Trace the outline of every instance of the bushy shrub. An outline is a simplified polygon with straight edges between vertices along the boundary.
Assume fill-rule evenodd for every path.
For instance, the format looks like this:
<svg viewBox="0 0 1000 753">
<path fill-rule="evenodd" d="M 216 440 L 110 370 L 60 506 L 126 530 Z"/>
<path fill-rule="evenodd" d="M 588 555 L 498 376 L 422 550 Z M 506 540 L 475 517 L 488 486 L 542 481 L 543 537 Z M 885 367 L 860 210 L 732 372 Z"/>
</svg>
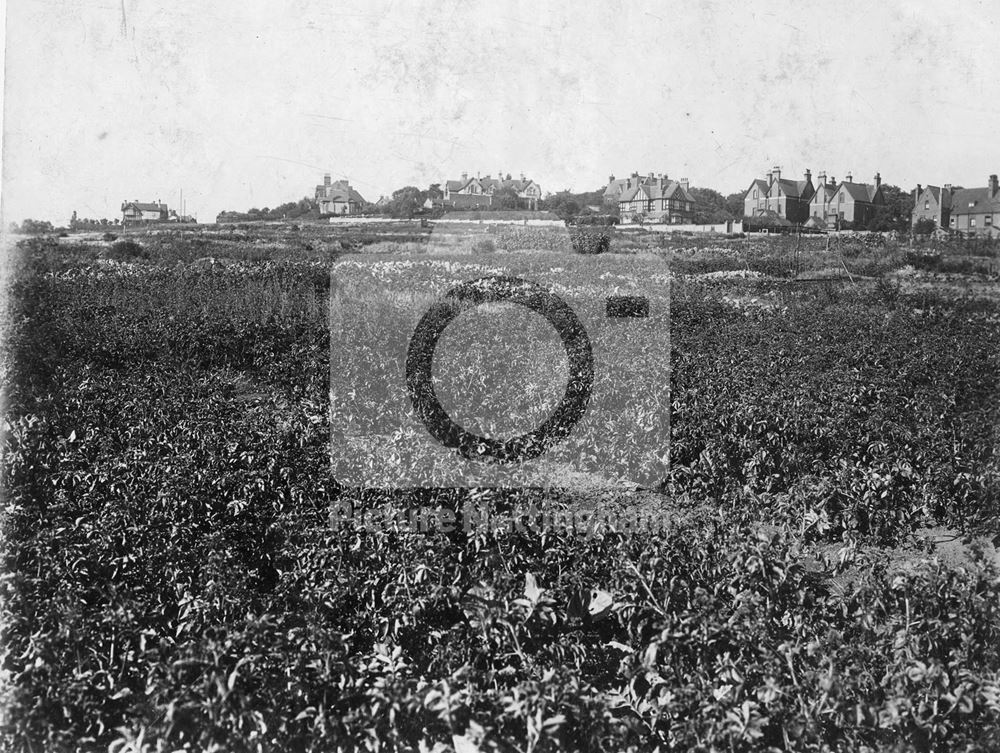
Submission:
<svg viewBox="0 0 1000 753">
<path fill-rule="evenodd" d="M 135 241 L 126 239 L 114 242 L 107 250 L 106 258 L 117 261 L 125 261 L 148 258 L 149 255 L 142 245 Z"/>
<path fill-rule="evenodd" d="M 575 253 L 592 255 L 606 253 L 611 250 L 611 230 L 599 230 L 579 228 L 574 228 L 571 232 L 572 249 Z"/>
<path fill-rule="evenodd" d="M 28 218 L 24 220 L 19 226 L 13 225 L 15 232 L 19 232 L 30 235 L 36 235 L 53 232 L 55 229 L 50 221 L 40 221 Z"/>
<path fill-rule="evenodd" d="M 492 253 L 496 251 L 496 247 L 493 241 L 489 238 L 479 238 L 473 242 L 471 248 L 473 252 L 478 254 L 487 253 Z"/>
</svg>

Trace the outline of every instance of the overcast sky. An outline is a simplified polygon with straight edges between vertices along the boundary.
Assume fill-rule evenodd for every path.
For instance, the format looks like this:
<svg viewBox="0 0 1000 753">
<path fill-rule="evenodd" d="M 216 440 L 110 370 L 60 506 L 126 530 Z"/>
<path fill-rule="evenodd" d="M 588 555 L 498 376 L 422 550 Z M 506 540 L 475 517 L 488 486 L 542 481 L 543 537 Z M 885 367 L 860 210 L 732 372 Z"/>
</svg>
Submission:
<svg viewBox="0 0 1000 753">
<path fill-rule="evenodd" d="M 608 0 L 560 2 L 310 2 L 95 0 L 19 0 L 8 4 L 3 157 L 3 222 L 35 217 L 65 223 L 75 208 L 82 217 L 116 217 L 123 199 L 162 200 L 174 207 L 182 188 L 189 212 L 209 222 L 222 210 L 272 206 L 311 194 L 325 171 L 349 180 L 370 201 L 410 183 L 421 187 L 466 173 L 526 173 L 546 190 L 595 190 L 613 174 L 661 172 L 727 193 L 743 189 L 774 164 L 799 177 L 805 169 L 868 181 L 879 170 L 884 181 L 910 188 L 917 183 L 982 185 L 1000 166 L 1000 2 L 889 0 L 877 4 L 840 0 L 836 3 Z"/>
</svg>

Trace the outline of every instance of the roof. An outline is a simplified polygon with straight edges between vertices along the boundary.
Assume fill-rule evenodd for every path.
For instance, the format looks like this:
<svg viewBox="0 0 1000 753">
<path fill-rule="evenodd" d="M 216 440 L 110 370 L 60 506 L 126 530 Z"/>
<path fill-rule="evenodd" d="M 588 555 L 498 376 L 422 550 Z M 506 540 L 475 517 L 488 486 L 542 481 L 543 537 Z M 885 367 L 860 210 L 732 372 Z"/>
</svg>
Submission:
<svg viewBox="0 0 1000 753">
<path fill-rule="evenodd" d="M 446 186 L 449 191 L 459 191 L 469 184 L 472 180 L 466 179 L 465 180 L 455 181 L 450 180 L 446 181 Z"/>
<path fill-rule="evenodd" d="M 618 198 L 619 202 L 625 202 L 632 201 L 640 192 L 646 199 L 677 199 L 687 201 L 695 201 L 678 181 L 670 180 L 663 182 L 655 179 L 649 183 L 647 178 L 646 182 L 641 182 L 624 191 Z"/>
<path fill-rule="evenodd" d="M 346 202 L 365 203 L 363 197 L 352 187 L 347 189 L 338 189 L 327 192 L 324 196 L 320 197 L 319 201 Z"/>
<path fill-rule="evenodd" d="M 952 215 L 976 214 L 1000 211 L 1000 192 L 991 198 L 987 187 L 963 189 L 956 189 L 952 196 Z"/>
<path fill-rule="evenodd" d="M 856 202 L 872 203 L 877 193 L 878 188 L 872 184 L 856 183 L 844 181 L 839 184 L 851 198 Z"/>
<path fill-rule="evenodd" d="M 630 181 L 634 184 L 639 185 L 643 185 L 651 183 L 655 183 L 658 179 L 657 177 L 650 178 L 649 175 L 639 176 L 634 175 L 625 178 L 617 179 L 609 183 L 604 192 L 604 197 L 611 197 L 617 195 L 625 190 L 626 184 Z"/>
<path fill-rule="evenodd" d="M 806 181 L 796 181 L 788 179 L 778 179 L 773 182 L 772 187 L 777 184 L 784 195 L 793 198 L 811 198 L 812 194 L 809 190 L 811 184 Z"/>
<path fill-rule="evenodd" d="M 133 207 L 141 211 L 155 211 L 159 212 L 167 210 L 167 205 L 165 204 L 137 202 L 125 202 L 123 207 Z"/>
<path fill-rule="evenodd" d="M 755 179 L 752 183 L 750 187 L 748 188 L 747 192 L 748 194 L 751 189 L 756 188 L 766 194 L 769 187 L 766 181 L 762 179 Z"/>
<path fill-rule="evenodd" d="M 828 201 L 836 192 L 838 186 L 827 184 L 829 183 L 822 183 L 815 193 L 814 196 L 819 194 L 821 190 L 824 194 L 823 199 Z"/>
</svg>

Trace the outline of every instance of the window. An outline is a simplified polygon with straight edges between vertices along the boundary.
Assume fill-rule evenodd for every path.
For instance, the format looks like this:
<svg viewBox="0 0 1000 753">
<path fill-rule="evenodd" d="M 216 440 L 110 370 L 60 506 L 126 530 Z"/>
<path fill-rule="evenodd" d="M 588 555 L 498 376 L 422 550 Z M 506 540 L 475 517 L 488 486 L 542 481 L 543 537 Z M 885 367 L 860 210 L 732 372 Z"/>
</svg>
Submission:
<svg viewBox="0 0 1000 753">
<path fill-rule="evenodd" d="M 925 200 L 924 209 L 927 210 L 929 209 L 929 200 Z"/>
<path fill-rule="evenodd" d="M 985 216 L 984 222 L 984 226 L 992 226 L 992 219 L 993 219 L 992 215 L 989 214 Z"/>
<path fill-rule="evenodd" d="M 756 199 L 758 198 L 758 191 L 756 188 L 753 192 L 753 198 Z"/>
<path fill-rule="evenodd" d="M 976 227 L 977 222 L 975 217 L 972 217 L 970 220 L 970 227 Z"/>
<path fill-rule="evenodd" d="M 838 203 L 843 203 L 844 199 L 844 197 L 843 193 L 842 193 L 838 195 Z"/>
</svg>

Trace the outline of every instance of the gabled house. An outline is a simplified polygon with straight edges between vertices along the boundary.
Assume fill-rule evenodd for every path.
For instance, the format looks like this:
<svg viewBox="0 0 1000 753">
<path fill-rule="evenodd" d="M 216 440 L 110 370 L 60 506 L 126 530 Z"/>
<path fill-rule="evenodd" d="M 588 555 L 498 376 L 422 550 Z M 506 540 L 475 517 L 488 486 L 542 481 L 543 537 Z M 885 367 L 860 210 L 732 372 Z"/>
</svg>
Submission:
<svg viewBox="0 0 1000 753">
<path fill-rule="evenodd" d="M 1000 188 L 997 175 L 989 175 L 988 186 L 981 188 L 955 189 L 951 201 L 952 205 L 949 224 L 950 229 L 977 236 L 1000 237 Z"/>
<path fill-rule="evenodd" d="M 493 196 L 498 192 L 504 190 L 512 190 L 517 196 L 519 207 L 536 211 L 541 195 L 541 189 L 539 185 L 522 174 L 519 179 L 515 179 L 508 173 L 505 179 L 501 174 L 497 179 L 488 174 L 484 178 L 470 176 L 466 173 L 462 173 L 461 180 L 449 180 L 444 183 L 444 192 L 443 201 L 445 205 L 455 208 L 487 208 L 493 206 Z"/>
<path fill-rule="evenodd" d="M 607 185 L 602 197 L 605 204 L 617 204 L 622 194 L 638 185 L 645 185 L 660 182 L 669 182 L 668 174 L 664 173 L 655 173 L 651 172 L 644 176 L 637 172 L 633 172 L 628 178 L 617 179 L 613 174 L 609 176 Z"/>
<path fill-rule="evenodd" d="M 950 219 L 954 189 L 949 183 L 941 187 L 930 185 L 923 187 L 919 183 L 913 193 L 914 199 L 914 206 L 910 221 L 914 226 L 919 221 L 924 219 L 934 221 L 935 227 L 947 229 L 950 225 Z"/>
<path fill-rule="evenodd" d="M 809 203 L 814 193 L 810 170 L 806 170 L 803 180 L 797 181 L 781 177 L 781 167 L 776 167 L 770 172 L 766 173 L 764 179 L 754 179 L 744 194 L 744 216 L 752 219 L 772 213 L 776 217 L 785 219 L 794 224 L 804 223 L 809 218 Z"/>
<path fill-rule="evenodd" d="M 855 183 L 850 173 L 835 189 L 826 207 L 826 221 L 831 228 L 840 228 L 849 221 L 855 229 L 864 228 L 875 216 L 877 208 L 886 204 L 881 187 L 881 175 L 876 173 L 873 184 Z"/>
<path fill-rule="evenodd" d="M 123 225 L 157 222 L 165 222 L 171 219 L 172 214 L 167 205 L 158 201 L 154 203 L 146 203 L 135 200 L 123 202 L 121 208 Z"/>
<path fill-rule="evenodd" d="M 318 205 L 320 215 L 348 215 L 360 213 L 366 202 L 362 196 L 352 187 L 346 179 L 332 182 L 330 174 L 325 174 L 323 184 L 316 186 L 315 199 Z"/>
<path fill-rule="evenodd" d="M 809 203 L 809 218 L 806 223 L 807 226 L 819 229 L 827 229 L 831 227 L 830 223 L 834 222 L 833 227 L 835 227 L 834 217 L 830 213 L 830 206 L 837 189 L 836 179 L 832 176 L 828 179 L 825 172 L 820 172 L 817 177 L 817 181 L 814 193 Z"/>
<path fill-rule="evenodd" d="M 654 176 L 651 172 L 646 178 L 634 173 L 619 183 L 612 179 L 604 197 L 611 197 L 617 203 L 622 223 L 636 222 L 641 219 L 647 222 L 673 224 L 690 222 L 693 215 L 695 201 L 691 194 L 688 179 L 671 180 L 664 174 Z"/>
</svg>

